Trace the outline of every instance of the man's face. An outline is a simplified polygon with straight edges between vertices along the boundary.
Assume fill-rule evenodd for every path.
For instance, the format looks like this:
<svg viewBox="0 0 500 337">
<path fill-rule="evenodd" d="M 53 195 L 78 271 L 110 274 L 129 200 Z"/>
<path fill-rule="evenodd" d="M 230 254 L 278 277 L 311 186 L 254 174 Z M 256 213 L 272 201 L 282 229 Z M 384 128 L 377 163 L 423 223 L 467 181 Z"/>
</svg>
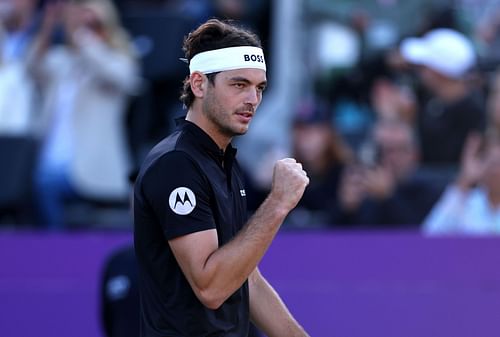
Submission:
<svg viewBox="0 0 500 337">
<path fill-rule="evenodd" d="M 36 0 L 0 0 L 0 19 L 5 20 L 11 19 L 17 17 L 34 12 L 36 5 Z"/>
<path fill-rule="evenodd" d="M 313 123 L 309 124 L 298 124 L 293 127 L 293 136 L 296 154 L 309 167 L 315 164 L 322 164 L 324 161 L 325 154 L 331 146 L 331 131 L 326 123 Z"/>
<path fill-rule="evenodd" d="M 437 92 L 442 81 L 443 76 L 438 73 L 430 68 L 429 68 L 425 66 L 420 66 L 419 65 L 418 70 L 419 77 L 423 85 L 429 90 L 434 93 Z"/>
<path fill-rule="evenodd" d="M 92 7 L 88 5 L 86 6 L 81 4 L 71 3 L 67 3 L 64 8 L 65 8 L 64 15 L 64 22 L 66 30 L 70 37 L 79 29 L 83 28 L 93 32 L 95 34 L 102 36 L 104 31 L 104 22 L 100 17 L 97 9 Z"/>
<path fill-rule="evenodd" d="M 207 91 L 202 103 L 202 111 L 210 122 L 214 124 L 218 131 L 225 136 L 230 137 L 245 134 L 247 131 L 251 120 L 262 99 L 262 93 L 266 86 L 266 75 L 265 71 L 258 69 L 238 69 L 236 70 L 224 71 L 219 73 L 215 76 L 213 85 L 208 81 Z"/>
<path fill-rule="evenodd" d="M 396 125 L 394 126 L 388 126 L 379 128 L 375 133 L 375 141 L 379 147 L 381 164 L 386 167 L 391 169 L 391 170 L 399 180 L 412 173 L 417 165 L 417 152 L 416 145 L 413 143 L 411 133 L 406 127 Z"/>
</svg>

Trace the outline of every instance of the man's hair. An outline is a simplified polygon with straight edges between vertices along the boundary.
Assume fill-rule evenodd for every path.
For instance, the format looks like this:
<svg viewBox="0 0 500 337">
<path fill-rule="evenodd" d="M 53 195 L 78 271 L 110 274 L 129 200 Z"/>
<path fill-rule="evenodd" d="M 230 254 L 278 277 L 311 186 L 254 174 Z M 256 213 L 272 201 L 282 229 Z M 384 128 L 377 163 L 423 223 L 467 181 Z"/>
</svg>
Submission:
<svg viewBox="0 0 500 337">
<path fill-rule="evenodd" d="M 183 49 L 185 56 L 189 63 L 194 56 L 202 52 L 224 48 L 242 46 L 248 46 L 261 47 L 260 39 L 253 32 L 237 26 L 229 22 L 225 22 L 215 19 L 210 19 L 188 34 L 184 40 Z M 195 97 L 191 89 L 188 75 L 184 81 L 183 88 L 180 99 L 186 108 L 189 108 L 193 102 Z M 216 73 L 206 75 L 213 85 Z"/>
</svg>

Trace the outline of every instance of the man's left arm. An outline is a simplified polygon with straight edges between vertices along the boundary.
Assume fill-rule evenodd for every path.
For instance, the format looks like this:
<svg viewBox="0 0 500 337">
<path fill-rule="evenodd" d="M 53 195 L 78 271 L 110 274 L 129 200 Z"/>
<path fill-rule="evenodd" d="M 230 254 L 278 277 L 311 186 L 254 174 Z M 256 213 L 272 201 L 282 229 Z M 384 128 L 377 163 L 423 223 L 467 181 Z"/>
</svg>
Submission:
<svg viewBox="0 0 500 337">
<path fill-rule="evenodd" d="M 310 337 L 293 317 L 277 293 L 261 274 L 257 267 L 249 277 L 250 309 L 250 316 L 253 323 L 269 337 Z"/>
</svg>

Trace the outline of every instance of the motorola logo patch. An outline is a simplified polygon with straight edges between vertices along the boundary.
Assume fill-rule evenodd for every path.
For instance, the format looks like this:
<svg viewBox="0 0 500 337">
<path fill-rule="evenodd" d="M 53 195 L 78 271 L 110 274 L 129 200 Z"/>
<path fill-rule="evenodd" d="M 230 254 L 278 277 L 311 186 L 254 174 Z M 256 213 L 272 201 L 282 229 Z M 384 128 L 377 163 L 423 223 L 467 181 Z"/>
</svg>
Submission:
<svg viewBox="0 0 500 337">
<path fill-rule="evenodd" d="M 194 209 L 196 205 L 196 199 L 194 193 L 189 188 L 183 187 L 179 187 L 172 191 L 169 197 L 169 206 L 173 212 L 179 215 L 186 215 L 191 213 Z"/>
</svg>

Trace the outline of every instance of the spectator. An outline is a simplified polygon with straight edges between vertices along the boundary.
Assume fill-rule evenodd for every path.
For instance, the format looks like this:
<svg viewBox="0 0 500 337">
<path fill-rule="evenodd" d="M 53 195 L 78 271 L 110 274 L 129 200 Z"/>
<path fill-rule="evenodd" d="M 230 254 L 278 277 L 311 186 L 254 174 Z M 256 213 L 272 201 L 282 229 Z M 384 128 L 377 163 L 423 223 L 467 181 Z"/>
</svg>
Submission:
<svg viewBox="0 0 500 337">
<path fill-rule="evenodd" d="M 372 140 L 363 147 L 359 157 L 360 163 L 346 169 L 341 181 L 339 191 L 339 202 L 342 216 L 336 222 L 347 225 L 380 226 L 395 226 L 416 225 L 420 224 L 439 196 L 441 189 L 430 176 L 425 175 L 419 171 L 419 148 L 416 137 L 412 129 L 408 124 L 397 121 L 386 121 L 382 120 L 376 124 L 373 131 Z"/>
<path fill-rule="evenodd" d="M 383 76 L 383 75 L 374 79 L 372 86 L 370 89 L 370 100 L 371 106 L 375 113 L 378 119 L 383 119 L 400 120 L 413 125 L 416 121 L 416 102 L 413 92 L 406 86 L 399 84 L 396 79 L 395 79 L 390 76 Z"/>
<path fill-rule="evenodd" d="M 104 266 L 100 283 L 101 289 L 101 322 L 106 337 L 134 337 L 138 336 L 140 331 L 139 324 L 139 317 L 140 303 L 139 296 L 137 263 L 132 245 L 127 245 L 114 251 L 107 259 Z"/>
<path fill-rule="evenodd" d="M 287 225 L 298 226 L 322 226 L 331 224 L 337 217 L 334 206 L 337 202 L 337 191 L 342 169 L 351 157 L 350 149 L 345 144 L 333 128 L 330 120 L 327 107 L 317 100 L 302 103 L 300 107 L 292 128 L 292 156 L 300 162 L 308 173 L 311 181 L 302 198 L 296 208 L 287 218 Z"/>
<path fill-rule="evenodd" d="M 423 224 L 424 232 L 431 235 L 449 234 L 487 235 L 500 233 L 500 135 L 496 132 L 490 132 L 483 141 L 481 135 L 475 134 L 468 137 L 464 150 L 460 172 L 455 182 L 447 188 L 444 194 L 425 220 Z"/>
<path fill-rule="evenodd" d="M 34 89 L 33 84 L 26 70 L 26 59 L 38 24 L 36 8 L 38 0 L 0 0 L 0 134 L 25 134 L 31 131 L 33 118 L 35 113 L 34 108 Z"/>
<path fill-rule="evenodd" d="M 126 200 L 128 187 L 127 180 L 129 161 L 123 119 L 128 95 L 133 93 L 138 83 L 138 67 L 127 37 L 120 25 L 112 3 L 106 0 L 60 2 L 49 4 L 38 39 L 33 60 L 33 68 L 41 86 L 44 102 L 41 129 L 44 142 L 35 178 L 37 197 L 42 223 L 53 228 L 60 228 L 64 223 L 64 201 L 69 198 L 82 198 L 102 200 Z M 58 23 L 62 25 L 66 42 L 60 46 L 48 47 L 48 41 Z"/>
<path fill-rule="evenodd" d="M 474 31 L 476 40 L 481 58 L 482 67 L 489 70 L 497 66 L 500 61 L 500 8 L 496 2 L 491 2 L 487 8 L 483 8 L 484 15 L 481 16 L 474 26 Z"/>
<path fill-rule="evenodd" d="M 490 86 L 487 103 L 488 119 L 488 125 L 490 129 L 496 130 L 496 132 L 500 132 L 500 71 L 496 73 Z"/>
<path fill-rule="evenodd" d="M 100 284 L 100 301 L 101 325 L 105 333 L 105 337 L 137 337 L 140 333 L 140 325 L 139 321 L 140 305 L 140 297 L 138 284 L 139 280 L 137 262 L 132 244 L 126 244 L 112 252 L 107 258 L 101 271 Z M 134 184 L 138 174 L 138 169 L 133 169 L 129 174 L 128 178 L 129 184 L 129 199 L 130 211 L 133 212 L 133 194 Z"/>
<path fill-rule="evenodd" d="M 418 66 L 419 77 L 422 83 L 429 91 L 429 97 L 424 103 L 418 117 L 419 134 L 422 150 L 422 160 L 424 164 L 435 165 L 454 165 L 458 164 L 464 141 L 468 133 L 474 130 L 480 130 L 484 127 L 485 119 L 483 97 L 468 82 L 468 75 L 476 63 L 476 55 L 471 42 L 464 36 L 456 31 L 445 28 L 439 28 L 431 31 L 421 38 L 410 38 L 403 40 L 400 50 L 404 59 L 409 62 Z"/>
<path fill-rule="evenodd" d="M 326 94 L 333 107 L 333 120 L 336 128 L 341 135 L 352 148 L 357 150 L 361 144 L 369 135 L 370 131 L 377 119 L 398 119 L 410 123 L 416 123 L 417 103 L 406 73 L 391 64 L 390 53 L 383 52 L 366 59 L 336 80 Z"/>
<path fill-rule="evenodd" d="M 211 8 L 207 10 L 207 14 L 222 19 L 229 20 L 233 20 L 257 33 L 261 38 L 263 43 L 263 47 L 266 52 L 269 48 L 270 24 L 271 9 L 272 5 L 269 1 L 259 0 L 212 0 L 208 2 L 211 3 Z M 269 54 L 270 50 L 266 53 L 267 57 L 266 62 L 270 62 L 271 58 Z"/>
<path fill-rule="evenodd" d="M 127 113 L 127 125 L 132 153 L 134 161 L 137 165 L 143 161 L 144 157 L 154 145 L 175 128 L 174 118 L 183 114 L 182 104 L 178 98 L 178 94 L 181 89 L 180 84 L 186 76 L 185 64 L 179 60 L 183 55 L 181 48 L 171 48 L 182 44 L 183 37 L 189 33 L 197 24 L 203 22 L 209 18 L 210 0 L 122 0 L 116 2 L 125 28 L 129 33 L 136 48 L 143 78 L 143 84 L 139 93 L 131 100 Z"/>
<path fill-rule="evenodd" d="M 271 152 L 261 158 L 256 174 L 251 175 L 246 171 L 248 209 L 253 212 L 264 200 L 270 191 L 273 172 L 273 164 L 277 158 L 287 155 L 291 155 L 301 163 L 311 178 L 310 184 L 295 209 L 290 213 L 285 222 L 285 227 L 321 227 L 334 223 L 338 217 L 336 205 L 338 204 L 337 195 L 338 185 L 343 168 L 352 158 L 351 150 L 332 126 L 328 105 L 316 97 L 315 99 L 306 99 L 299 104 L 291 128 L 292 137 L 291 154 L 286 154 L 279 150 Z"/>
</svg>

